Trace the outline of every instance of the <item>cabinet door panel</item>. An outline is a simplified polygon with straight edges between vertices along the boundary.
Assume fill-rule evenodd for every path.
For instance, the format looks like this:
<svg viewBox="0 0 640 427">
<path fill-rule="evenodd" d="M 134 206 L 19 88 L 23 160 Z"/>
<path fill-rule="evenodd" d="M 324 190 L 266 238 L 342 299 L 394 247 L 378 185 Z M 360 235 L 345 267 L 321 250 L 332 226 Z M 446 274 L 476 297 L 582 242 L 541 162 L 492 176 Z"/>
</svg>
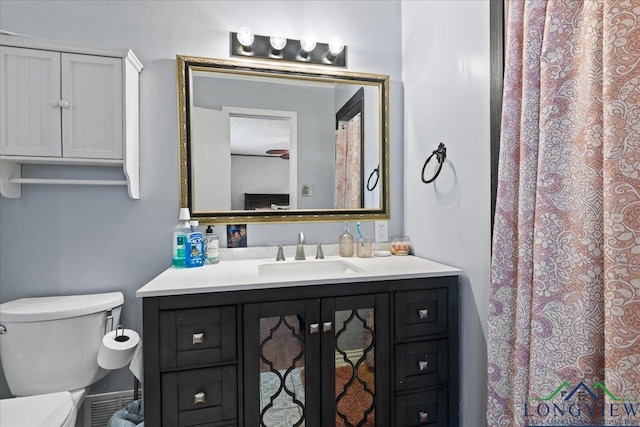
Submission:
<svg viewBox="0 0 640 427">
<path fill-rule="evenodd" d="M 122 159 L 123 139 L 123 101 L 122 78 L 122 59 L 86 55 L 62 54 L 62 99 L 69 102 L 68 108 L 62 108 L 63 138 L 63 153 L 65 157 L 117 159 Z"/>
<path fill-rule="evenodd" d="M 273 303 L 249 304 L 244 306 L 244 371 L 245 425 L 270 427 L 285 426 L 301 426 L 312 427 L 320 425 L 320 401 L 318 385 L 320 383 L 319 352 L 320 333 L 317 328 L 319 316 L 319 299 L 284 301 Z"/>
<path fill-rule="evenodd" d="M 3 46 L 0 50 L 0 124 L 1 128 L 0 155 L 15 155 L 61 157 L 61 117 L 60 108 L 55 105 L 60 99 L 60 53 L 48 51 L 7 47 Z"/>
<path fill-rule="evenodd" d="M 350 297 L 328 298 L 322 299 L 322 366 L 323 426 L 355 426 L 368 427 L 389 425 L 389 410 L 388 406 L 389 394 L 389 329 L 388 294 L 383 294 Z"/>
</svg>

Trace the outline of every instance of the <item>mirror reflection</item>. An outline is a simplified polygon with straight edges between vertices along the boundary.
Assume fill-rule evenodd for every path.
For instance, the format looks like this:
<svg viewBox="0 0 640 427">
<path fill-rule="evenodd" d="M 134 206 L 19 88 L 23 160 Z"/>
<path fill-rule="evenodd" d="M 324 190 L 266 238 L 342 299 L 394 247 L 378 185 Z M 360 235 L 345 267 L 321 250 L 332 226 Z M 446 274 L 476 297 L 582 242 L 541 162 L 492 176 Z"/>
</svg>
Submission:
<svg viewBox="0 0 640 427">
<path fill-rule="evenodd" d="M 384 173 L 380 174 L 381 185 L 367 189 L 367 179 L 378 166 L 388 164 L 386 111 L 383 107 L 387 89 L 387 76 L 361 75 L 339 71 L 334 75 L 317 72 L 267 68 L 263 65 L 242 65 L 228 61 L 179 57 L 179 73 L 183 69 L 184 91 L 179 91 L 181 122 L 181 199 L 194 216 L 222 223 L 226 217 L 242 218 L 248 222 L 258 222 L 262 216 L 272 220 L 285 221 L 293 215 L 317 218 L 327 213 L 337 220 L 359 212 L 372 218 L 388 217 L 388 188 Z"/>
</svg>

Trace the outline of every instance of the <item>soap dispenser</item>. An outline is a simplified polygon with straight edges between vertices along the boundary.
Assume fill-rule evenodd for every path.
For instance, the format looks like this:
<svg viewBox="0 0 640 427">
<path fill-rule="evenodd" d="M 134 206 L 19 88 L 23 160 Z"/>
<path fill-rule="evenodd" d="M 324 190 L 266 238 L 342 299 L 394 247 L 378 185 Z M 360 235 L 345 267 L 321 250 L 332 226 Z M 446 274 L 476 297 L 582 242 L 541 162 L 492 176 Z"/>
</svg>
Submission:
<svg viewBox="0 0 640 427">
<path fill-rule="evenodd" d="M 217 264 L 219 261 L 219 241 L 218 236 L 213 234 L 213 229 L 211 225 L 209 225 L 205 232 L 204 246 L 205 250 L 205 264 Z"/>
<path fill-rule="evenodd" d="M 344 233 L 340 236 L 339 241 L 339 250 L 340 256 L 345 257 L 352 257 L 354 250 L 354 241 L 353 237 L 349 232 L 348 222 L 345 222 Z"/>
</svg>

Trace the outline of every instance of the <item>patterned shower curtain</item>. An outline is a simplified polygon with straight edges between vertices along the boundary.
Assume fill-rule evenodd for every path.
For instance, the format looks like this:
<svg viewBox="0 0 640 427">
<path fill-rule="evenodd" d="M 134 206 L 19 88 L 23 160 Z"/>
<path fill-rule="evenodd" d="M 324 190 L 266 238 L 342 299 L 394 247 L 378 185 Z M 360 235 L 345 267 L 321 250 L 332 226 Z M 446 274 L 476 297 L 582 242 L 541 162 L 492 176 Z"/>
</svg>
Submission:
<svg viewBox="0 0 640 427">
<path fill-rule="evenodd" d="M 336 174 L 334 198 L 335 209 L 349 209 L 361 207 L 362 176 L 361 171 L 361 113 L 357 113 L 350 121 L 342 123 L 336 131 Z"/>
<path fill-rule="evenodd" d="M 640 0 L 510 0 L 508 6 L 506 61 L 498 193 L 495 220 L 488 330 L 488 426 L 563 425 L 640 425 Z"/>
</svg>

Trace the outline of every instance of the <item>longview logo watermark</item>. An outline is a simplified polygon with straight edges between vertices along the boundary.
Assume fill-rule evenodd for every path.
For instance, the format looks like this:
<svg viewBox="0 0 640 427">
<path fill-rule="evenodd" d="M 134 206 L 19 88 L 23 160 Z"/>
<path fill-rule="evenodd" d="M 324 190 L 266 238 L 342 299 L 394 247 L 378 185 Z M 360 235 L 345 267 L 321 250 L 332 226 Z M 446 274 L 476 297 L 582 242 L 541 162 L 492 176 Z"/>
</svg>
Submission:
<svg viewBox="0 0 640 427">
<path fill-rule="evenodd" d="M 532 399 L 524 404 L 524 414 L 528 427 L 542 426 L 547 427 L 612 426 L 640 427 L 640 403 L 636 400 L 617 397 L 612 393 L 600 382 L 595 383 L 592 388 L 581 382 L 573 388 L 566 380 L 547 397 Z"/>
</svg>

